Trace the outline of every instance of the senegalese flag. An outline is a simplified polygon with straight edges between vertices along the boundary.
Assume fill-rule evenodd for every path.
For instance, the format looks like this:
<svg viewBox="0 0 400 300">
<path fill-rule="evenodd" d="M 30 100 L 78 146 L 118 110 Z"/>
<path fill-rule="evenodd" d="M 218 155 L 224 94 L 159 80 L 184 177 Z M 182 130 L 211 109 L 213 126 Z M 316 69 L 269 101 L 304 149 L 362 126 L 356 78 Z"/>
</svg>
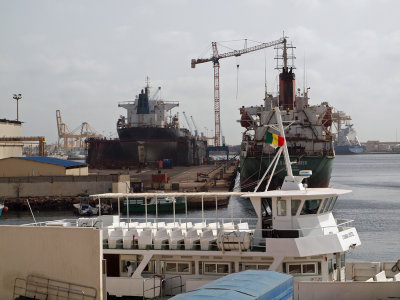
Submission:
<svg viewBox="0 0 400 300">
<path fill-rule="evenodd" d="M 280 135 L 273 134 L 267 131 L 266 134 L 266 138 L 265 142 L 272 145 L 273 146 L 283 146 L 285 142 L 285 141 L 284 137 L 278 136 Z"/>
</svg>

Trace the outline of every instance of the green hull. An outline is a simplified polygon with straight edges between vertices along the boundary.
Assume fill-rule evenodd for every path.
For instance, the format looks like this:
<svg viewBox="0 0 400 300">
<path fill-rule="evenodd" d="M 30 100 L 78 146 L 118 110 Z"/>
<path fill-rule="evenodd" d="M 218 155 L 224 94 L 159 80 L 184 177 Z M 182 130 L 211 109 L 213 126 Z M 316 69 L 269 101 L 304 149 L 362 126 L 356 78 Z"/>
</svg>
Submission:
<svg viewBox="0 0 400 300">
<path fill-rule="evenodd" d="M 312 170 L 312 176 L 306 180 L 309 187 L 315 188 L 318 187 L 328 187 L 330 180 L 332 171 L 334 156 L 304 156 L 298 163 L 292 164 L 293 175 L 298 175 L 301 170 Z M 261 157 L 252 157 L 240 158 L 240 171 L 241 187 L 242 191 L 252 191 L 264 174 L 270 164 L 270 162 L 273 158 L 273 156 L 268 157 Z M 273 176 L 269 190 L 275 189 L 281 186 L 286 175 L 286 169 L 284 159 L 285 158 L 281 157 L 276 168 L 274 177 Z M 259 189 L 260 190 L 265 190 L 266 179 Z M 295 161 L 298 156 L 290 157 L 291 161 Z"/>
</svg>

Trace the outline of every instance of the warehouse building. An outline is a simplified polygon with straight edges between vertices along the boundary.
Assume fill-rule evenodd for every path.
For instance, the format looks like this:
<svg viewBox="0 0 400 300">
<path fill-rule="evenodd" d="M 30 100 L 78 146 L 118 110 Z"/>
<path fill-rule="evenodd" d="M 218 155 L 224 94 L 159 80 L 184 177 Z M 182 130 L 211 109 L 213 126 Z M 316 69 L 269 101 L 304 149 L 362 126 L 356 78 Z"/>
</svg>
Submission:
<svg viewBox="0 0 400 300">
<path fill-rule="evenodd" d="M 88 175 L 88 165 L 84 163 L 59 159 L 50 157 L 36 156 L 38 157 L 12 157 L 0 159 L 0 177 L 16 177 L 39 176 L 55 176 L 74 175 L 72 176 Z"/>
<path fill-rule="evenodd" d="M 15 138 L 22 137 L 22 122 L 18 121 L 4 119 L 0 119 L 0 159 L 8 157 L 21 156 L 23 147 L 23 142 L 19 141 L 14 141 L 6 139 L 12 137 Z"/>
</svg>

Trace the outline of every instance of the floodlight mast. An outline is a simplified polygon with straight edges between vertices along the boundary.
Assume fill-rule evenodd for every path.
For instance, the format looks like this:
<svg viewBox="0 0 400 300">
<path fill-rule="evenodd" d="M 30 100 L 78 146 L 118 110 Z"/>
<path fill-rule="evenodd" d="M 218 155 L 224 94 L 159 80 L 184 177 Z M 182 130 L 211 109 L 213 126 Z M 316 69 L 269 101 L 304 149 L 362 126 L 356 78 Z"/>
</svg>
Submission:
<svg viewBox="0 0 400 300">
<path fill-rule="evenodd" d="M 19 121 L 19 101 L 22 97 L 22 95 L 20 94 L 13 94 L 13 100 L 14 98 L 17 102 L 17 121 Z"/>
</svg>

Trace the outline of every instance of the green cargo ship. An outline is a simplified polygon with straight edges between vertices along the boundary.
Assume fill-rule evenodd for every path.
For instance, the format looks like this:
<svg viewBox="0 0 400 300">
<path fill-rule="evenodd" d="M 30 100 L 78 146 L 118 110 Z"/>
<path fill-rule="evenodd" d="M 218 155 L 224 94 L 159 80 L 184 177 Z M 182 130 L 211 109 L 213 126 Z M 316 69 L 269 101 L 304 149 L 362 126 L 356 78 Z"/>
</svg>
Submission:
<svg viewBox="0 0 400 300">
<path fill-rule="evenodd" d="M 328 187 L 331 176 L 333 162 L 335 155 L 333 145 L 333 126 L 332 107 L 326 102 L 316 105 L 309 105 L 308 88 L 304 90 L 296 89 L 294 67 L 289 67 L 287 63 L 291 57 L 287 52 L 288 47 L 285 42 L 281 49 L 283 53 L 278 59 L 283 59 L 283 66 L 279 75 L 279 93 L 275 96 L 265 93 L 263 105 L 244 107 L 240 108 L 241 119 L 240 123 L 245 129 L 242 138 L 240 158 L 240 175 L 242 191 L 250 191 L 254 189 L 266 170 L 278 149 L 266 143 L 267 132 L 279 135 L 274 107 L 279 107 L 284 129 L 285 141 L 291 160 L 297 162 L 291 165 L 295 176 L 301 170 L 311 170 L 312 174 L 307 183 L 309 187 Z M 282 158 L 278 163 L 270 184 L 269 190 L 277 188 L 282 184 L 286 170 L 285 165 Z M 261 185 L 259 190 L 265 189 L 268 176 Z"/>
</svg>

